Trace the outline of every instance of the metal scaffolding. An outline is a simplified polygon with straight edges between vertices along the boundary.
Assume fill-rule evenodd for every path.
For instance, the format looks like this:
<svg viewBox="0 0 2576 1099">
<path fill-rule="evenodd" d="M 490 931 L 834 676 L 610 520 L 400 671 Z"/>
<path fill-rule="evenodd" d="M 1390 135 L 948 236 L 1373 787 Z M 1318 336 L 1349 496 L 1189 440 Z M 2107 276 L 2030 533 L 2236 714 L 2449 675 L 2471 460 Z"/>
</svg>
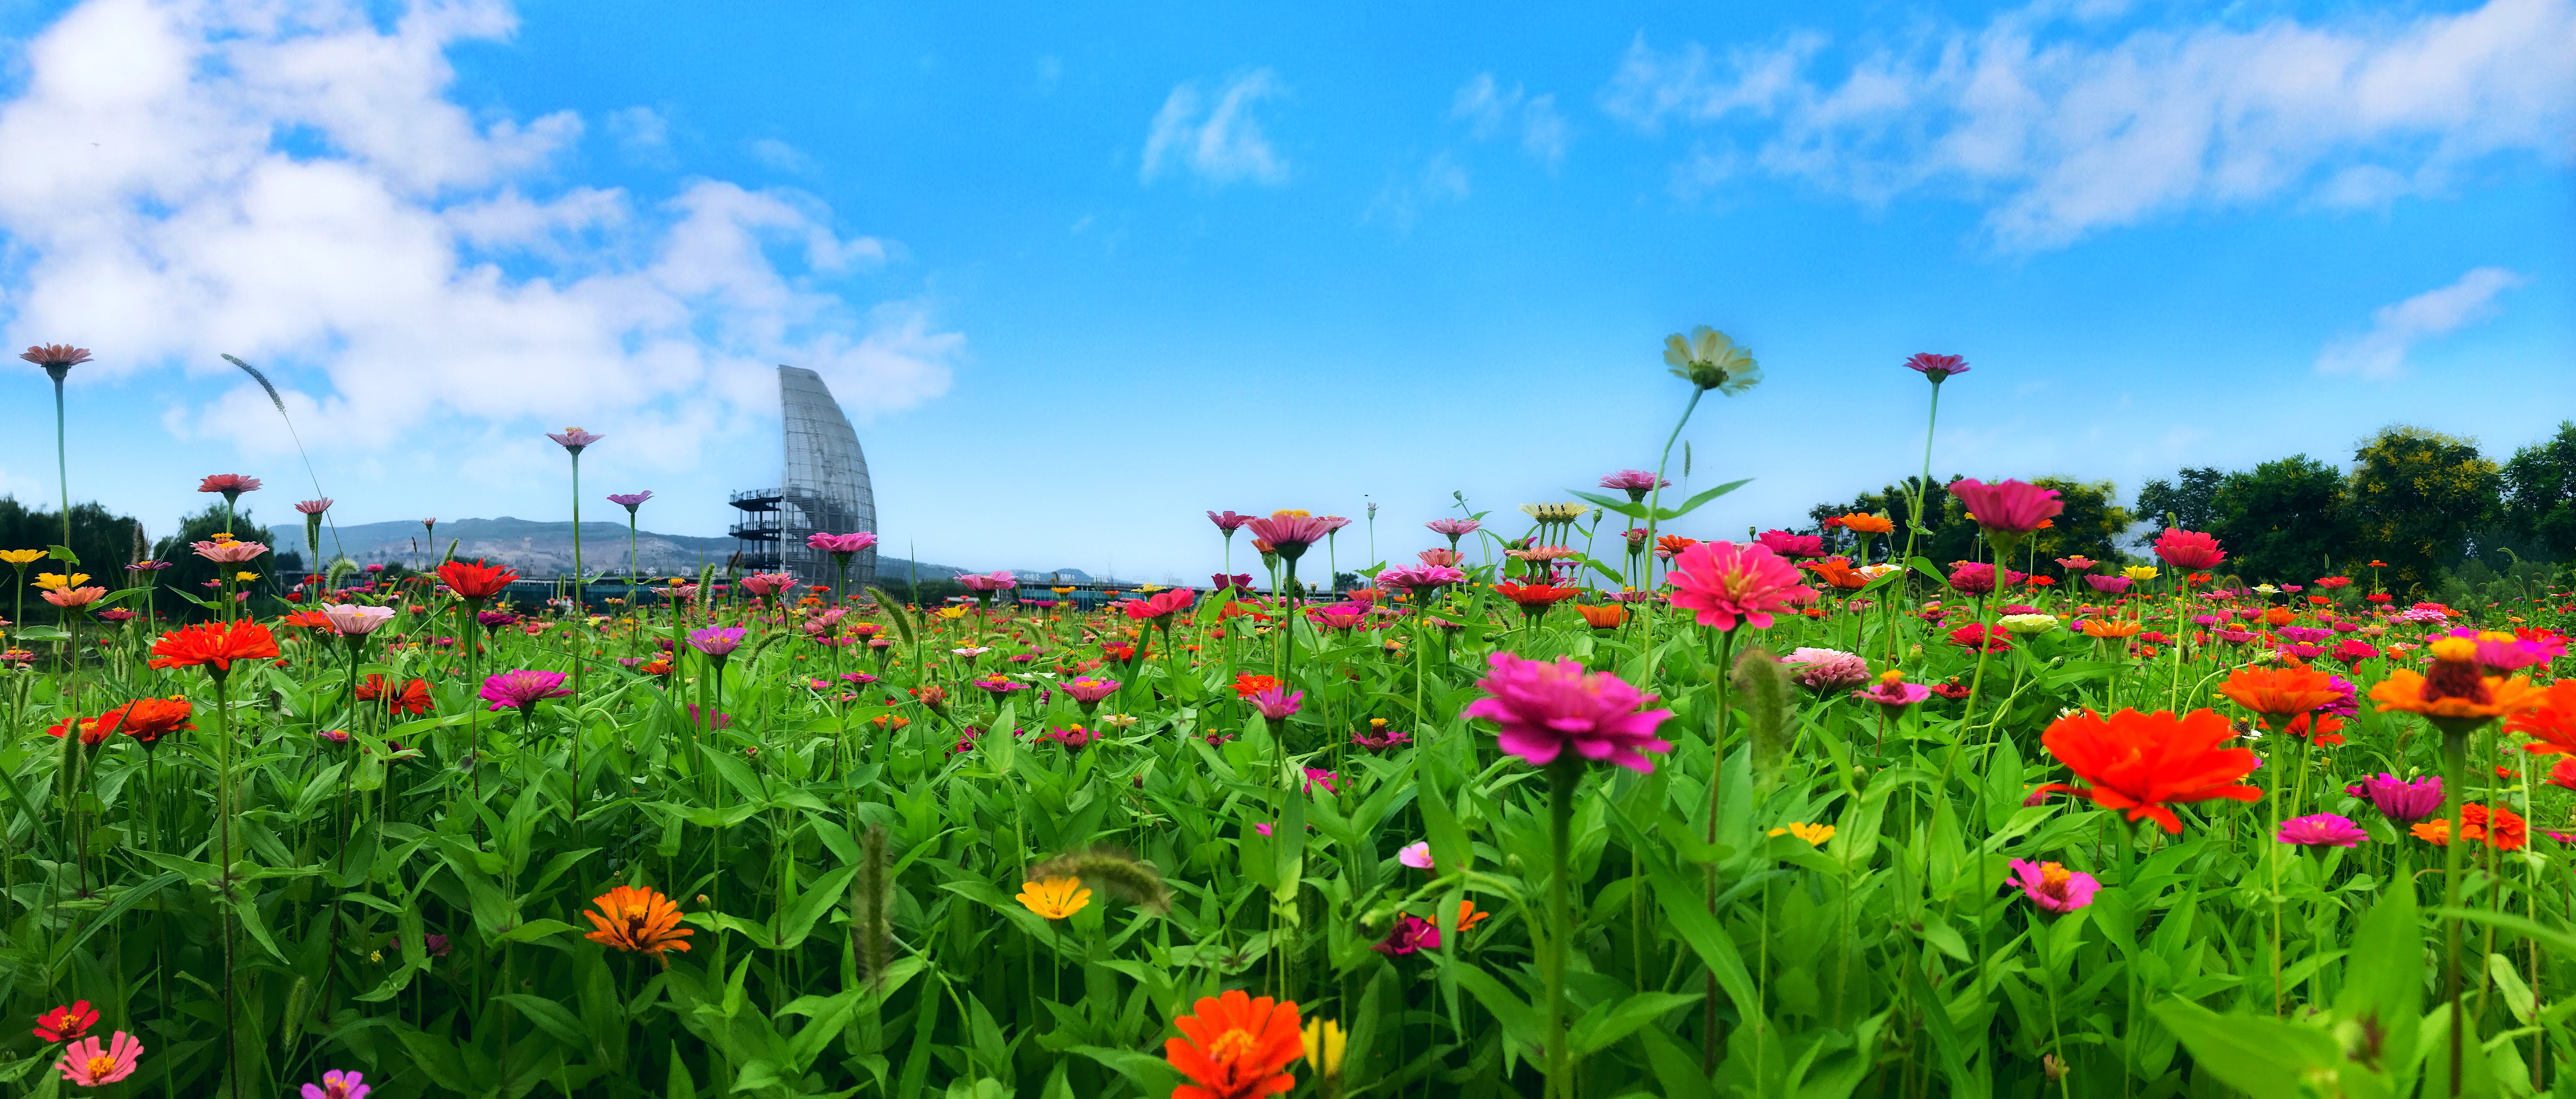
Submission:
<svg viewBox="0 0 2576 1099">
<path fill-rule="evenodd" d="M 822 532 L 841 534 L 876 531 L 873 494 L 865 458 L 853 427 L 816 371 L 780 365 L 783 430 L 783 474 L 780 486 L 732 493 L 731 503 L 745 514 L 731 531 L 739 543 L 742 568 L 786 570 L 804 584 L 829 584 L 837 577 L 831 555 L 806 546 L 807 535 Z M 848 578 L 852 592 L 873 582 L 878 552 L 873 546 L 853 559 Z"/>
</svg>

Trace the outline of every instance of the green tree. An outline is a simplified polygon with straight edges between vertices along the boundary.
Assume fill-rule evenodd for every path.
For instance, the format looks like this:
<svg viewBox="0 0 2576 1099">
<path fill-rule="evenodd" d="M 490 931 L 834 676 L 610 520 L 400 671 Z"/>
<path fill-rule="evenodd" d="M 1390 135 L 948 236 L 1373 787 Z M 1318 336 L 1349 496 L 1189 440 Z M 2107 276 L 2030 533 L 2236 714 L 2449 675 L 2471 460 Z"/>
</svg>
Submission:
<svg viewBox="0 0 2576 1099">
<path fill-rule="evenodd" d="M 2207 531 L 2217 514 L 2216 498 L 2226 475 L 2214 467 L 2184 467 L 2172 482 L 2161 478 L 2151 479 L 2143 484 L 2138 495 L 2136 511 L 2159 532 L 2172 527 L 2193 531 Z"/>
<path fill-rule="evenodd" d="M 2339 469 L 2302 454 L 2259 464 L 2252 470 L 2226 473 L 2212 501 L 2214 513 L 2206 529 L 2218 537 L 2231 557 L 2227 567 L 2250 581 L 2304 583 L 2312 577 L 2327 575 L 2346 546 L 2341 523 L 2346 497 L 2345 478 Z"/>
<path fill-rule="evenodd" d="M 2438 571 L 2458 561 L 2470 537 L 2493 517 L 2500 503 L 2502 479 L 2498 465 L 2482 455 L 2474 441 L 2405 425 L 2394 425 L 2363 441 L 2356 451 L 2345 514 L 2355 561 L 2378 559 L 2386 562 L 2385 581 L 2400 594 L 2416 585 L 2432 585 Z"/>
<path fill-rule="evenodd" d="M 1871 556 L 1874 562 L 1885 562 L 1904 548 L 1912 512 L 1912 499 L 1921 478 L 1910 477 L 1874 492 L 1864 492 L 1846 502 L 1820 504 L 1810 510 L 1809 517 L 1819 528 L 1825 518 L 1855 512 L 1888 515 L 1896 526 L 1893 536 L 1878 536 Z M 1925 510 L 1925 525 L 1931 533 L 1916 537 L 1915 553 L 1937 562 L 1966 558 L 1975 546 L 1977 530 L 1944 486 L 1961 478 L 1957 474 L 1932 489 Z M 1827 544 L 1832 552 L 1849 554 L 1857 549 L 1857 538 L 1844 530 L 1826 530 Z"/>
<path fill-rule="evenodd" d="M 2576 556 L 2576 421 L 2562 421 L 2555 436 L 2540 443 L 2520 448 L 2502 468 L 2503 525 L 2508 536 L 2529 540 L 2534 548 L 2560 561 Z"/>
<path fill-rule="evenodd" d="M 77 570 L 91 575 L 93 584 L 115 590 L 128 586 L 130 575 L 123 567 L 134 560 L 133 548 L 137 539 L 135 518 L 112 514 L 101 503 L 77 503 L 72 510 L 72 549 L 81 562 Z M 41 549 L 56 543 L 62 536 L 61 512 L 29 509 L 12 497 L 0 497 L 0 549 Z M 31 579 L 39 570 L 62 572 L 62 563 L 48 560 L 27 567 Z"/>
</svg>

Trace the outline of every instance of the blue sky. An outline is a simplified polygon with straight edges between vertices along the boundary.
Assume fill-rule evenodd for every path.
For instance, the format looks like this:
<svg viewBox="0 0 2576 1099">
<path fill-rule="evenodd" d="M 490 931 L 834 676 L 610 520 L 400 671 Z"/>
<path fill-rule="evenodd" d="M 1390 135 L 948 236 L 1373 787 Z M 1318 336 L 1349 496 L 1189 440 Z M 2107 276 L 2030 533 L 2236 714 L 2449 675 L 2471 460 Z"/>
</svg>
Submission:
<svg viewBox="0 0 2576 1099">
<path fill-rule="evenodd" d="M 0 2 L 0 325 L 16 343 L 77 341 L 100 356 L 72 380 L 73 488 L 167 528 L 205 472 L 263 475 L 266 519 L 312 490 L 270 407 L 217 352 L 260 363 L 280 385 L 342 521 L 568 513 L 563 460 L 539 432 L 573 422 L 610 437 L 584 456 L 586 494 L 654 488 L 646 526 L 691 534 L 721 529 L 724 491 L 776 477 L 774 362 L 820 369 L 859 423 L 889 544 L 961 566 L 1070 566 L 1148 578 L 1203 576 L 1219 545 L 1200 512 L 1300 507 L 1355 516 L 1379 501 L 1381 555 L 1410 554 L 1455 491 L 1502 511 L 1652 460 L 1687 391 L 1659 362 L 1663 336 L 1705 322 L 1753 347 L 1768 380 L 1748 396 L 1705 402 L 1689 429 L 1696 485 L 1756 478 L 1685 525 L 1709 535 L 1776 523 L 1917 468 L 1927 386 L 1897 364 L 1918 350 L 1965 354 L 1975 369 L 1946 387 L 1935 466 L 1985 478 L 2055 474 L 2136 483 L 2184 464 L 2240 465 L 2299 451 L 2342 462 L 2359 436 L 2398 420 L 2478 437 L 2500 456 L 2576 413 L 2576 0 L 2194 7 L 2096 0 L 1976 9 L 1894 4 L 1771 15 L 1652 5 L 1535 6 L 1502 18 L 1365 8 L 1130 7 L 1112 18 L 1049 7 L 774 5 L 752 20 L 713 5 L 296 5 Z M 0 399 L 0 491 L 53 498 L 47 387 L 27 366 Z"/>
</svg>

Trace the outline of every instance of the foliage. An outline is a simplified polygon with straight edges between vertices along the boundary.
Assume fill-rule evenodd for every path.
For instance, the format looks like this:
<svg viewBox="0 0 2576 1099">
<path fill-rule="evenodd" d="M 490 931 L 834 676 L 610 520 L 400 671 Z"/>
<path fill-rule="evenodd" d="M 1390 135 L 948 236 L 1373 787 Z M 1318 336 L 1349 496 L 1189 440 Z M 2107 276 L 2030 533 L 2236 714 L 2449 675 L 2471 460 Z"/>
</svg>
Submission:
<svg viewBox="0 0 2576 1099">
<path fill-rule="evenodd" d="M 2466 549 L 2469 534 L 2487 521 L 2499 503 L 2501 476 L 2497 464 L 2481 455 L 2473 441 L 2404 425 L 2387 427 L 2358 446 L 2349 491 L 2346 528 L 2354 557 L 2387 561 L 2387 582 L 2393 590 L 2406 591 L 2432 579 L 2436 570 L 2456 562 Z"/>
<path fill-rule="evenodd" d="M 2258 464 L 2253 470 L 2226 473 L 2210 502 L 2210 516 L 2206 528 L 2230 548 L 2230 569 L 2245 575 L 2288 578 L 2325 576 L 2358 563 L 2347 559 L 2342 537 L 2344 477 L 2337 468 L 2303 454 Z"/>
<path fill-rule="evenodd" d="M 113 514 L 100 504 L 92 502 L 73 505 L 70 547 L 80 560 L 80 569 L 111 585 L 121 586 L 126 574 L 122 567 L 132 561 L 137 519 Z M 0 547 L 40 548 L 59 543 L 62 538 L 62 513 L 56 509 L 32 510 L 11 496 L 0 496 Z"/>
<path fill-rule="evenodd" d="M 2209 531 L 2219 515 L 2218 496 L 2226 475 L 2215 467 L 2184 467 L 2173 481 L 2150 479 L 2142 485 L 2138 495 L 2136 509 L 2142 519 L 2154 525 L 2157 531 L 2176 528 L 2195 531 Z"/>
<path fill-rule="evenodd" d="M 2554 437 L 2520 449 L 2501 467 L 2504 525 L 2511 534 L 2534 540 L 2543 551 L 2558 560 L 2576 559 L 2576 421 L 2562 421 Z"/>
</svg>

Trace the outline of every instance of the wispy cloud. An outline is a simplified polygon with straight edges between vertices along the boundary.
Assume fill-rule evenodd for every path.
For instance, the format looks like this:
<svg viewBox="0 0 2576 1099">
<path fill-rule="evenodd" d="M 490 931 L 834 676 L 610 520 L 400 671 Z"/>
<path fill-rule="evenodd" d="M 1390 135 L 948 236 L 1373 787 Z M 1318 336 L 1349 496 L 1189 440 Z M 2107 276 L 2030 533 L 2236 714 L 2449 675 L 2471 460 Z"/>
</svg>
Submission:
<svg viewBox="0 0 2576 1099">
<path fill-rule="evenodd" d="M 1467 173 L 1446 150 L 1432 156 L 1417 169 L 1399 173 L 1389 179 L 1362 214 L 1361 222 L 1387 225 L 1400 234 L 1409 233 L 1417 223 L 1424 208 L 1436 204 L 1463 201 L 1470 194 L 1470 181 Z"/>
<path fill-rule="evenodd" d="M 2419 341 L 2451 332 L 2493 316 L 2499 311 L 2495 299 L 2503 292 L 2527 281 L 2520 275 L 2504 268 L 2490 266 L 2473 269 L 2451 284 L 2375 309 L 2370 331 L 2333 340 L 2322 351 L 2315 365 L 2320 374 L 2387 378 L 2404 371 L 2408 354 Z"/>
<path fill-rule="evenodd" d="M 1529 96 L 1518 83 L 1505 90 L 1491 73 L 1478 73 L 1454 94 L 1450 117 L 1468 122 L 1472 135 L 1480 140 L 1513 137 L 1526 154 L 1553 167 L 1562 160 L 1571 137 L 1570 128 L 1552 93 Z"/>
<path fill-rule="evenodd" d="M 920 302 L 855 303 L 825 288 L 828 279 L 883 266 L 887 244 L 835 230 L 831 212 L 811 196 L 702 178 L 662 201 L 557 181 L 560 156 L 585 130 L 569 111 L 524 121 L 471 112 L 450 98 L 452 47 L 509 35 L 515 21 L 506 5 L 472 0 L 419 8 L 383 26 L 356 0 L 273 9 L 206 3 L 90 0 L 26 44 L 23 90 L 0 105 L 0 147 L 13 150 L 12 170 L 0 174 L 0 235 L 12 256 L 0 274 L 9 332 L 21 342 L 74 338 L 101 348 L 99 378 L 181 368 L 230 379 L 221 351 L 268 365 L 302 420 L 367 426 L 340 434 L 353 449 L 399 447 L 429 424 L 465 433 L 529 419 L 616 424 L 628 437 L 666 441 L 668 461 L 690 463 L 709 434 L 775 409 L 774 363 L 821 369 L 855 413 L 904 407 L 943 393 L 961 338 L 939 330 Z M 247 386 L 171 420 L 181 437 L 225 439 L 258 451 L 277 445 L 262 416 L 225 414 L 265 401 Z M 614 114 L 609 130 L 633 149 L 661 147 L 660 115 L 641 109 Z"/>
<path fill-rule="evenodd" d="M 1216 186 L 1246 181 L 1272 186 L 1283 184 L 1289 179 L 1290 163 L 1273 147 L 1253 109 L 1263 101 L 1286 96 L 1287 88 L 1270 69 L 1262 68 L 1238 76 L 1224 84 L 1211 101 L 1193 81 L 1174 86 L 1150 125 L 1139 178 L 1148 183 L 1173 172 L 1187 171 Z"/>
<path fill-rule="evenodd" d="M 1763 46 L 1655 48 L 1641 34 L 1598 99 L 1602 110 L 1647 134 L 1678 125 L 1741 139 L 1751 152 L 1730 162 L 1695 156 L 1681 171 L 1703 186 L 1712 167 L 1797 178 L 1874 203 L 1927 188 L 1990 203 L 1988 231 L 2005 248 L 2042 249 L 2186 207 L 2236 205 L 2286 197 L 2325 204 L 2366 205 L 2445 189 L 2468 161 L 2505 150 L 2565 157 L 2576 113 L 2576 0 L 2492 0 L 2471 10 L 2398 19 L 2359 7 L 2310 22 L 2284 18 L 2253 25 L 2148 26 L 2114 34 L 2046 3 L 1997 15 L 1980 28 L 1928 32 L 1829 67 L 1827 38 L 1803 32 Z"/>
</svg>

